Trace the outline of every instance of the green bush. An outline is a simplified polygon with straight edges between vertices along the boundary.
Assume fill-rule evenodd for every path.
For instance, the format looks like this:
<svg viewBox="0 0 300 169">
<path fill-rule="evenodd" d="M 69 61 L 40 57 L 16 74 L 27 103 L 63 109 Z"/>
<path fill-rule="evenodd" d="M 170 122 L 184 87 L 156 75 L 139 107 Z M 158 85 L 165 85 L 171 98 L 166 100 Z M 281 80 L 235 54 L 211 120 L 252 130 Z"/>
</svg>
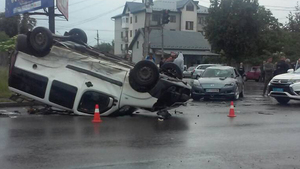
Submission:
<svg viewBox="0 0 300 169">
<path fill-rule="evenodd" d="M 0 67 L 0 98 L 7 98 L 11 96 L 12 92 L 11 93 L 8 89 L 8 68 L 4 67 Z"/>
</svg>

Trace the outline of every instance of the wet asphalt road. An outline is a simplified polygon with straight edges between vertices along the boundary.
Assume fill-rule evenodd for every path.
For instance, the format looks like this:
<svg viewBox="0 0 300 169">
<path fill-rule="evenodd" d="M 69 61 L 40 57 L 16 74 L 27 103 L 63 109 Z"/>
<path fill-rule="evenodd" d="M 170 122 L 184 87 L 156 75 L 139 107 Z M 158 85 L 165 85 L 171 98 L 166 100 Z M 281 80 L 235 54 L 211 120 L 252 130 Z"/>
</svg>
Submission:
<svg viewBox="0 0 300 169">
<path fill-rule="evenodd" d="M 122 168 L 176 168 L 231 169 L 250 168 L 289 169 L 300 168 L 300 102 L 292 101 L 289 105 L 283 106 L 277 104 L 275 100 L 268 98 L 264 98 L 260 96 L 262 86 L 255 82 L 247 82 L 246 98 L 235 102 L 235 110 L 237 117 L 233 119 L 227 117 L 229 110 L 229 101 L 218 100 L 208 101 L 189 102 L 186 107 L 182 107 L 170 112 L 173 116 L 171 119 L 160 122 L 155 115 L 143 112 L 130 116 L 111 118 L 102 118 L 103 122 L 99 124 L 91 123 L 92 117 L 61 115 L 28 115 L 25 108 L 1 108 L 0 112 L 11 112 L 17 110 L 21 113 L 18 117 L 14 115 L 10 117 L 0 116 L 0 164 L 2 169 L 63 168 L 71 169 Z"/>
</svg>

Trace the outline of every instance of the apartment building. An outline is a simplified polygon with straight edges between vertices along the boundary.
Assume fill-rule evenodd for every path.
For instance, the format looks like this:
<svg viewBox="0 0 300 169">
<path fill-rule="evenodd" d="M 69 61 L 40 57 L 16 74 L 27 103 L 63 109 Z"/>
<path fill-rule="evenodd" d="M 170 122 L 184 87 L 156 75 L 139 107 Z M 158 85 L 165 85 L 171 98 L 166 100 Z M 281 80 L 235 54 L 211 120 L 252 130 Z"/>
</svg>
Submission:
<svg viewBox="0 0 300 169">
<path fill-rule="evenodd" d="M 208 8 L 200 5 L 198 5 L 198 1 L 188 0 L 155 0 L 152 7 L 151 26 L 155 26 L 160 24 L 161 20 L 162 10 L 170 10 L 170 22 L 164 26 L 164 29 L 171 31 L 176 31 L 199 32 L 204 34 L 203 28 L 205 24 L 205 19 L 208 14 Z M 122 14 L 113 17 L 115 24 L 115 32 L 114 43 L 115 41 L 114 51 L 115 55 L 124 57 L 126 55 L 131 53 L 128 48 L 139 29 L 144 27 L 145 23 L 145 7 L 144 3 L 140 2 L 126 2 Z"/>
</svg>

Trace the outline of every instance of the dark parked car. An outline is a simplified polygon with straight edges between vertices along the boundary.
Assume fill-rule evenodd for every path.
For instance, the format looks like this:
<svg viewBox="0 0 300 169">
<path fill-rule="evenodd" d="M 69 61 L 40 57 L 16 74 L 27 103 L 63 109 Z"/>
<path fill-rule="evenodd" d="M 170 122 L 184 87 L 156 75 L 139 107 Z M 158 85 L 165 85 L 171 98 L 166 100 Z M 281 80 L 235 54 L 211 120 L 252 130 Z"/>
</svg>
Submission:
<svg viewBox="0 0 300 169">
<path fill-rule="evenodd" d="M 244 96 L 244 83 L 242 78 L 239 74 L 235 68 L 227 66 L 216 66 L 214 67 L 210 67 L 205 70 L 199 79 L 193 81 L 192 88 L 192 97 L 194 100 L 198 100 L 202 98 L 210 98 L 223 97 L 235 100 L 239 99 L 239 98 Z"/>
</svg>

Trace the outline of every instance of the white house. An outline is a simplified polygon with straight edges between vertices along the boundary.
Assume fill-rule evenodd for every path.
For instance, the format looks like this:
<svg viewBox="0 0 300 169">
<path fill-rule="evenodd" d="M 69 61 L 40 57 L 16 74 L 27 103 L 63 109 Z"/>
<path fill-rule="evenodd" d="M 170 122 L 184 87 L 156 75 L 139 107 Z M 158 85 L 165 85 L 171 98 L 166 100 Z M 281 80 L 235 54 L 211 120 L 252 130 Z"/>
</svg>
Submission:
<svg viewBox="0 0 300 169">
<path fill-rule="evenodd" d="M 156 0 L 152 7 L 153 13 L 152 11 L 151 24 L 153 26 L 158 25 L 161 19 L 162 10 L 170 10 L 170 22 L 164 26 L 164 30 L 176 31 L 199 32 L 204 33 L 203 27 L 205 24 L 205 19 L 208 14 L 208 8 L 198 5 L 198 1 L 188 0 Z M 144 28 L 145 20 L 145 7 L 144 3 L 140 2 L 126 2 L 122 14 L 112 17 L 114 19 L 115 23 L 114 51 L 115 55 L 124 56 L 128 54 L 128 48 L 133 39 L 137 32 L 140 28 Z M 142 43 L 138 45 L 142 48 Z"/>
</svg>

